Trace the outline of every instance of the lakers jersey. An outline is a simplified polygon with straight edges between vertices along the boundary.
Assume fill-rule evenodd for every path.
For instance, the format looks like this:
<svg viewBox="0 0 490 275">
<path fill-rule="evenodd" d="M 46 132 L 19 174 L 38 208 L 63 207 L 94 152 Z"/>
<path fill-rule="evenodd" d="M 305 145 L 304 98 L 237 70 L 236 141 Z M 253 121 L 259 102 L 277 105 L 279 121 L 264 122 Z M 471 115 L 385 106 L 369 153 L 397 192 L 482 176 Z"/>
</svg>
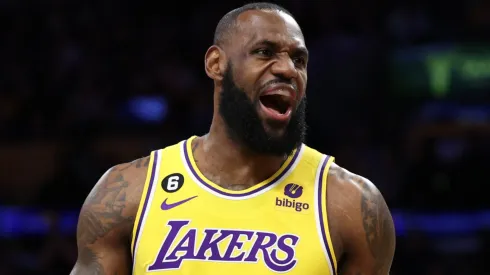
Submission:
<svg viewBox="0 0 490 275">
<path fill-rule="evenodd" d="M 133 271 L 134 275 L 153 274 L 181 274 L 204 275 L 211 274 L 256 275 L 282 273 L 304 275 L 332 275 L 336 274 L 336 261 L 329 233 L 326 202 L 327 174 L 330 166 L 334 159 L 304 145 L 300 147 L 293 153 L 276 173 L 268 179 L 246 190 L 240 191 L 231 191 L 223 188 L 207 179 L 199 170 L 193 158 L 191 144 L 195 136 L 187 140 L 161 150 L 153 151 L 144 190 L 136 218 L 132 239 Z"/>
</svg>

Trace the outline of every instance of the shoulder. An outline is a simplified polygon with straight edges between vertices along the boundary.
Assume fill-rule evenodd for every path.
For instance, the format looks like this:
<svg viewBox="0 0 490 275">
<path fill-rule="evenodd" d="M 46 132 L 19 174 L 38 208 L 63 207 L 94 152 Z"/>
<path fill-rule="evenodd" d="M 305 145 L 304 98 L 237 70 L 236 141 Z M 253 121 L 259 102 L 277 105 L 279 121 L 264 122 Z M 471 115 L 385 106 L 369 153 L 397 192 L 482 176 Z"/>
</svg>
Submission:
<svg viewBox="0 0 490 275">
<path fill-rule="evenodd" d="M 84 202 L 80 213 L 77 236 L 79 242 L 88 243 L 93 243 L 102 238 L 112 231 L 117 231 L 118 235 L 126 235 L 130 236 L 142 194 L 150 161 L 150 155 L 130 162 L 116 165 L 107 170 L 94 186 Z"/>
<path fill-rule="evenodd" d="M 333 162 L 328 172 L 328 184 L 329 188 L 333 189 L 336 195 L 342 195 L 340 194 L 348 195 L 344 200 L 350 201 L 356 197 L 369 196 L 381 196 L 381 194 L 374 184 L 368 179 L 360 175 L 354 173 L 340 166 Z"/>
<path fill-rule="evenodd" d="M 386 245 L 394 247 L 394 230 L 393 221 L 387 205 L 381 193 L 378 189 L 369 179 L 351 172 L 344 168 L 334 163 L 333 163 L 328 172 L 327 198 L 328 204 L 329 222 L 337 238 L 337 246 L 342 254 L 349 253 L 353 253 L 360 245 L 368 248 L 373 256 L 383 254 L 386 249 Z"/>
</svg>

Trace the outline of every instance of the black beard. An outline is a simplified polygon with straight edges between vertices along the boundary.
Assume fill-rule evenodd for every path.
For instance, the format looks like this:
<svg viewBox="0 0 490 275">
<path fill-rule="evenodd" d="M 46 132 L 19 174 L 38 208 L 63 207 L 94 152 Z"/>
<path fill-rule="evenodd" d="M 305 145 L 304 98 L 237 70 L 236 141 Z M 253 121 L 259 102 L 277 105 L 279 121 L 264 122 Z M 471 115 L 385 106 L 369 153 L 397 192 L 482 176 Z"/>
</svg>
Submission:
<svg viewBox="0 0 490 275">
<path fill-rule="evenodd" d="M 219 113 L 222 117 L 226 125 L 228 135 L 233 140 L 242 144 L 252 151 L 262 155 L 269 155 L 280 156 L 289 155 L 304 142 L 307 128 L 305 120 L 306 106 L 306 97 L 303 98 L 298 105 L 297 109 L 293 111 L 289 122 L 283 135 L 278 137 L 269 135 L 264 127 L 257 110 L 260 103 L 258 98 L 254 101 L 249 98 L 243 90 L 237 87 L 233 79 L 233 73 L 231 64 L 229 64 L 223 80 L 223 88 L 220 95 L 219 104 Z"/>
</svg>

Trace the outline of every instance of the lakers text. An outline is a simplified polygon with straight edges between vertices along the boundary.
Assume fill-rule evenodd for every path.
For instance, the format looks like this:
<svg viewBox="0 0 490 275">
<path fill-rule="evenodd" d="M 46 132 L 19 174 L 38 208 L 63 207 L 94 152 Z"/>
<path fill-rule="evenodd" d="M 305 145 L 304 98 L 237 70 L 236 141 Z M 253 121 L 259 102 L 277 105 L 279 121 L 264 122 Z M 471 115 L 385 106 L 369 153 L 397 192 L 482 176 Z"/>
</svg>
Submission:
<svg viewBox="0 0 490 275">
<path fill-rule="evenodd" d="M 185 220 L 171 220 L 166 224 L 170 228 L 156 257 L 152 264 L 148 267 L 148 271 L 179 269 L 186 260 L 213 262 L 258 263 L 263 264 L 272 271 L 280 273 L 289 271 L 294 268 L 297 262 L 295 249 L 299 241 L 299 237 L 292 234 L 287 234 L 279 235 L 269 232 L 250 230 L 218 229 L 207 229 L 201 230 L 194 228 L 187 227 L 191 221 Z M 200 241 L 195 237 L 204 234 L 204 238 Z M 249 247 L 249 249 L 244 249 L 241 247 Z"/>
</svg>

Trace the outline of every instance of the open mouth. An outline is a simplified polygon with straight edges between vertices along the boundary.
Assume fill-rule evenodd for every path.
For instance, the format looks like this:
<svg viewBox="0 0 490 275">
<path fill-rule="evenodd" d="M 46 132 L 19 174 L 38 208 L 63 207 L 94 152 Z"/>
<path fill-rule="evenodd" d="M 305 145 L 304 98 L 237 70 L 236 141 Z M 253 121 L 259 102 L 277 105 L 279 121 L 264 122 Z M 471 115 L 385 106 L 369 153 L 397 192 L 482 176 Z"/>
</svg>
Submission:
<svg viewBox="0 0 490 275">
<path fill-rule="evenodd" d="M 282 115 L 286 114 L 290 109 L 291 107 L 291 103 L 288 97 L 283 95 L 277 94 L 271 94 L 267 95 L 264 95 L 260 96 L 260 100 L 263 106 L 268 109 Z"/>
</svg>

